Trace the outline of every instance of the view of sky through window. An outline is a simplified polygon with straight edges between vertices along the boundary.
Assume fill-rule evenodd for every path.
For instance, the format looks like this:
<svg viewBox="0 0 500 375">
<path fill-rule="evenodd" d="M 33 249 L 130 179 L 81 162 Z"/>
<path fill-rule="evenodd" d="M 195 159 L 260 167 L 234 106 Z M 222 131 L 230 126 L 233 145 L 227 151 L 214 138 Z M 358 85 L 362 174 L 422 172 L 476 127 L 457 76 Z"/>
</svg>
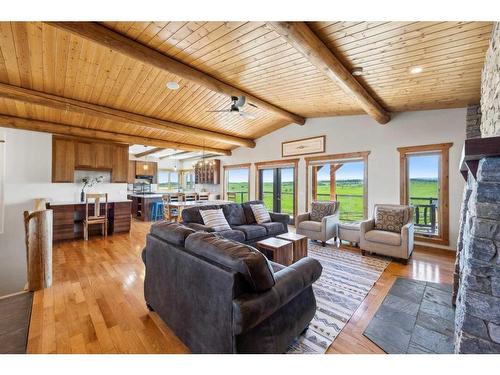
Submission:
<svg viewBox="0 0 500 375">
<path fill-rule="evenodd" d="M 414 155 L 409 157 L 409 172 L 410 178 L 414 179 L 418 178 L 423 179 L 437 179 L 439 171 L 439 155 Z"/>
</svg>

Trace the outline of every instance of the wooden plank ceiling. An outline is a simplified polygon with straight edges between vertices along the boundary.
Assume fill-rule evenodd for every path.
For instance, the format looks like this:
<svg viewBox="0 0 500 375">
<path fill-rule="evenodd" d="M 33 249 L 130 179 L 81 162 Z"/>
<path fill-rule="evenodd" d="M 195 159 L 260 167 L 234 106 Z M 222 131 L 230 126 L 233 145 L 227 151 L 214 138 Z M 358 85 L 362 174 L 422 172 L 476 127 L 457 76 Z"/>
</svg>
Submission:
<svg viewBox="0 0 500 375">
<path fill-rule="evenodd" d="M 230 100 L 227 96 L 111 49 L 63 29 L 42 22 L 0 22 L 0 82 L 6 84 L 162 120 L 252 140 L 291 122 L 276 113 L 247 105 L 244 110 L 255 115 L 253 120 L 229 114 L 210 113 L 206 111 L 229 108 Z M 381 106 L 389 112 L 458 107 L 480 101 L 480 74 L 489 40 L 492 24 L 485 22 L 313 22 L 306 24 L 350 72 L 355 67 L 363 67 L 364 75 L 356 78 Z M 102 26 L 185 64 L 293 114 L 305 117 L 347 115 L 364 113 L 355 100 L 275 31 L 263 22 L 102 22 Z M 96 113 L 81 113 L 68 106 L 64 110 L 3 95 L 0 99 L 0 114 L 80 127 L 223 150 L 234 149 L 237 145 L 202 136 L 189 135 L 106 116 L 100 116 Z M 168 81 L 179 82 L 180 89 L 172 92 L 165 87 Z M 424 70 L 419 74 L 411 74 L 408 70 L 417 65 Z"/>
</svg>

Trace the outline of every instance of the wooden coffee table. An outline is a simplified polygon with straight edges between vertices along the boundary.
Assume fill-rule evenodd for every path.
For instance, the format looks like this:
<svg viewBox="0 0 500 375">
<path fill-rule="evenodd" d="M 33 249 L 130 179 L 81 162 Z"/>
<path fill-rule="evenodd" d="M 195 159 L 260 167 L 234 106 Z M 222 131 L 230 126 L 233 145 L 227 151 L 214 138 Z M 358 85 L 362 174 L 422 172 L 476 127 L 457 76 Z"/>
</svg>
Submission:
<svg viewBox="0 0 500 375">
<path fill-rule="evenodd" d="M 287 233 L 278 235 L 277 238 L 289 241 L 291 241 L 293 245 L 293 262 L 295 262 L 302 258 L 307 256 L 308 240 L 306 236 L 294 233 L 289 232 Z"/>
<path fill-rule="evenodd" d="M 285 266 L 290 266 L 293 262 L 293 243 L 289 241 L 281 239 L 275 238 L 270 238 L 263 240 L 256 243 L 258 250 L 266 250 L 272 253 L 273 259 L 274 262 L 279 263 Z"/>
</svg>

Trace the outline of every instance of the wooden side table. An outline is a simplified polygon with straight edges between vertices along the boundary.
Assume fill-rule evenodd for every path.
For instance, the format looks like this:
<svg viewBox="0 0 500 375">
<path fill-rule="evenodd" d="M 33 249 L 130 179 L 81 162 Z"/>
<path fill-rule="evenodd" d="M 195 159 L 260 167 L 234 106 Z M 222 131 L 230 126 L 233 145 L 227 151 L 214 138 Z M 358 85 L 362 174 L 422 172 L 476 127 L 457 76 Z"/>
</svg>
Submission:
<svg viewBox="0 0 500 375">
<path fill-rule="evenodd" d="M 290 266 L 293 262 L 293 243 L 282 239 L 274 238 L 270 238 L 260 241 L 256 244 L 258 249 L 268 251 L 272 253 L 274 262 L 279 263 L 285 266 Z"/>
<path fill-rule="evenodd" d="M 289 232 L 287 233 L 278 235 L 277 238 L 289 241 L 291 241 L 293 245 L 293 262 L 295 262 L 302 258 L 307 256 L 308 244 L 308 240 L 306 236 L 294 233 Z"/>
</svg>

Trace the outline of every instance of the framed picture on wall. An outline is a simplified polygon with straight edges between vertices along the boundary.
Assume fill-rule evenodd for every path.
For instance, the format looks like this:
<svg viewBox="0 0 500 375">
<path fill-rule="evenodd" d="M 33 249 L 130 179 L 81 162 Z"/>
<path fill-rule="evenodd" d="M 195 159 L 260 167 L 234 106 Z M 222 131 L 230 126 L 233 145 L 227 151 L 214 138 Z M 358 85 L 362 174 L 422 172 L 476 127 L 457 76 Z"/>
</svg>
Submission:
<svg viewBox="0 0 500 375">
<path fill-rule="evenodd" d="M 302 139 L 284 142 L 282 142 L 282 157 L 296 156 L 310 154 L 321 153 L 325 152 L 326 136 L 322 135 L 324 136 L 320 136 Z"/>
</svg>

